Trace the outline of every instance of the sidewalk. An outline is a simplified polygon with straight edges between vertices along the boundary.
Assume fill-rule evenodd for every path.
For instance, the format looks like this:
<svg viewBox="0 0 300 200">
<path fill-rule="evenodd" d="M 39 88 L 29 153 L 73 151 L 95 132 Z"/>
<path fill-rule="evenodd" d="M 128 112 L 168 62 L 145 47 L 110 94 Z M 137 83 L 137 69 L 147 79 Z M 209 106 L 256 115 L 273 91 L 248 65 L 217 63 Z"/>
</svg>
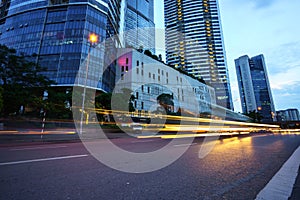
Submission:
<svg viewBox="0 0 300 200">
<path fill-rule="evenodd" d="M 300 198 L 300 173 L 299 175 L 300 170 L 300 166 L 299 165 L 298 175 L 295 182 L 291 196 L 289 199 L 290 200 L 299 200 Z"/>
</svg>

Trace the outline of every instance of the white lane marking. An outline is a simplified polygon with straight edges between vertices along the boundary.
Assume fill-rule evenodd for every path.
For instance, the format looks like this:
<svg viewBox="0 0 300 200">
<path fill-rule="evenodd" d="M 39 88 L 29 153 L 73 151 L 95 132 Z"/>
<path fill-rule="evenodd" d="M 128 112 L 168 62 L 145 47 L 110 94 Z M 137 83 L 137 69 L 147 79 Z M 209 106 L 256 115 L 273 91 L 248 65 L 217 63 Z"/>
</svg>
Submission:
<svg viewBox="0 0 300 200">
<path fill-rule="evenodd" d="M 155 140 L 140 140 L 136 141 L 131 141 L 131 143 L 140 143 L 153 142 Z"/>
<path fill-rule="evenodd" d="M 83 154 L 83 155 L 66 156 L 58 157 L 46 158 L 40 159 L 26 160 L 20 161 L 8 162 L 0 163 L 0 166 L 10 165 L 21 164 L 27 163 L 38 162 L 47 161 L 56 160 L 67 159 L 76 158 L 85 157 L 89 156 L 87 154 Z"/>
<path fill-rule="evenodd" d="M 50 147 L 33 147 L 23 148 L 19 148 L 9 149 L 9 151 L 15 151 L 28 150 L 32 150 L 47 149 L 52 149 L 61 148 L 65 148 L 68 146 L 54 146 Z"/>
<path fill-rule="evenodd" d="M 191 144 L 185 144 L 173 145 L 175 147 L 190 146 L 195 145 L 198 143 L 193 143 Z"/>
<path fill-rule="evenodd" d="M 284 164 L 281 168 L 269 182 L 259 193 L 256 198 L 256 200 L 276 199 L 277 200 L 287 200 L 290 196 L 292 192 L 295 181 L 298 174 L 298 171 L 300 163 L 300 147 L 298 147 L 294 153 L 292 155 Z"/>
</svg>

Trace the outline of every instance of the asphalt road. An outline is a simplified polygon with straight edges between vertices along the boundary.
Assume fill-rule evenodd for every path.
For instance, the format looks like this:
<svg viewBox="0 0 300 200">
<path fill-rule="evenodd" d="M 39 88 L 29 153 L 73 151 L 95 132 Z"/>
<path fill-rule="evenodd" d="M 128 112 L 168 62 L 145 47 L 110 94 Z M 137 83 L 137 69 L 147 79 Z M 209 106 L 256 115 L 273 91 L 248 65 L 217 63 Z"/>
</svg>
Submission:
<svg viewBox="0 0 300 200">
<path fill-rule="evenodd" d="M 121 172 L 106 166 L 98 160 L 79 142 L 73 143 L 28 144 L 7 145 L 0 147 L 0 199 L 6 200 L 13 199 L 40 199 L 102 199 L 106 200 L 131 199 L 212 199 L 232 199 L 237 200 L 254 199 L 300 144 L 300 135 L 256 135 L 254 136 L 237 137 L 218 139 L 212 150 L 203 158 L 199 158 L 199 149 L 204 146 L 202 138 L 195 139 L 192 144 L 184 154 L 173 163 L 162 169 L 152 172 L 138 174 Z M 117 145 L 128 151 L 141 153 L 152 152 L 170 144 L 170 140 L 121 138 L 112 140 Z M 173 145 L 169 148 L 170 156 L 180 148 L 184 147 L 186 141 L 182 139 L 182 144 Z M 90 144 L 101 144 L 101 140 L 86 142 Z"/>
</svg>

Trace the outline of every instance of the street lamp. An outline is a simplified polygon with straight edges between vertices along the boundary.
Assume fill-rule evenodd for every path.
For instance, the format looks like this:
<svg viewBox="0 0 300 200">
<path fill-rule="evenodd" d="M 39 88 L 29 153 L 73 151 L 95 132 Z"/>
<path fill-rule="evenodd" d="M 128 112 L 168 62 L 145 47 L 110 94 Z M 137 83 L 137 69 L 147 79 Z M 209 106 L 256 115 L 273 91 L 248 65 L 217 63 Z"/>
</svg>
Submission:
<svg viewBox="0 0 300 200">
<path fill-rule="evenodd" d="M 98 42 L 98 35 L 94 34 L 96 33 L 91 33 L 90 35 L 89 33 L 88 42 L 89 46 L 87 58 L 86 67 L 85 81 L 83 89 L 82 100 L 81 116 L 80 127 L 80 134 L 82 134 L 83 122 L 84 112 L 85 106 L 85 102 L 86 90 L 88 74 L 89 66 L 90 55 L 91 47 Z"/>
</svg>

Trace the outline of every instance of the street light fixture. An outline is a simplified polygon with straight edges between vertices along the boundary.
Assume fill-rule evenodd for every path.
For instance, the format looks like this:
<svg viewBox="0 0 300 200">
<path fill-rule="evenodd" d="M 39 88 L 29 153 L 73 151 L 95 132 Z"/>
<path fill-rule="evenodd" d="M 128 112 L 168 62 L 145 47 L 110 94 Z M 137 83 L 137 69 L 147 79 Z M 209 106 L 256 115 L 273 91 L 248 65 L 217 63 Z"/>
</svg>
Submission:
<svg viewBox="0 0 300 200">
<path fill-rule="evenodd" d="M 89 34 L 88 41 L 89 47 L 88 51 L 86 67 L 85 82 L 83 87 L 82 102 L 81 114 L 80 129 L 80 133 L 82 136 L 83 121 L 85 105 L 85 100 L 86 92 L 87 82 L 89 66 L 90 55 L 91 47 L 98 42 L 98 35 L 94 33 L 90 33 L 92 34 Z"/>
</svg>

